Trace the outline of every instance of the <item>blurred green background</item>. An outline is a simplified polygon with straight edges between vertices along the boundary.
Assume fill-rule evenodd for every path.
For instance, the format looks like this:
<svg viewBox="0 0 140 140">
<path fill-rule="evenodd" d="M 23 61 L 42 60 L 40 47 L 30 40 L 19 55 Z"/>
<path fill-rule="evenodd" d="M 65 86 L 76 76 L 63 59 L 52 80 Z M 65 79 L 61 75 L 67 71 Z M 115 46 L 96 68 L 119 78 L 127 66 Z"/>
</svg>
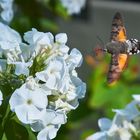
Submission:
<svg viewBox="0 0 140 140">
<path fill-rule="evenodd" d="M 71 16 L 68 15 L 65 8 L 60 4 L 59 0 L 15 0 L 14 11 L 15 9 L 15 15 L 13 20 L 11 26 L 22 34 L 27 31 L 34 27 L 41 31 L 45 32 L 49 31 L 55 34 L 59 32 L 63 32 L 67 33 L 68 37 L 68 46 L 71 48 L 78 48 L 82 52 L 84 60 L 83 65 L 78 69 L 79 75 L 83 81 L 87 83 L 87 90 L 86 97 L 80 101 L 79 107 L 75 110 L 69 113 L 68 118 L 68 122 L 61 127 L 55 140 L 84 140 L 89 135 L 98 130 L 97 122 L 99 118 L 103 117 L 107 117 L 112 118 L 114 114 L 111 109 L 119 108 L 123 108 L 126 104 L 130 102 L 132 98 L 132 94 L 140 94 L 140 58 L 138 55 L 134 56 L 130 56 L 128 65 L 126 70 L 122 74 L 120 79 L 116 85 L 109 87 L 106 83 L 106 77 L 110 61 L 110 54 L 101 55 L 96 57 L 94 51 L 93 53 L 93 48 L 97 46 L 101 46 L 102 42 L 97 38 L 99 38 L 105 43 L 109 42 L 110 35 L 111 23 L 115 12 L 119 11 L 123 16 L 128 38 L 135 38 L 139 39 L 140 35 L 140 30 L 139 32 L 140 24 L 140 5 L 139 1 L 113 0 L 87 0 L 86 5 L 79 15 L 75 15 Z"/>
</svg>

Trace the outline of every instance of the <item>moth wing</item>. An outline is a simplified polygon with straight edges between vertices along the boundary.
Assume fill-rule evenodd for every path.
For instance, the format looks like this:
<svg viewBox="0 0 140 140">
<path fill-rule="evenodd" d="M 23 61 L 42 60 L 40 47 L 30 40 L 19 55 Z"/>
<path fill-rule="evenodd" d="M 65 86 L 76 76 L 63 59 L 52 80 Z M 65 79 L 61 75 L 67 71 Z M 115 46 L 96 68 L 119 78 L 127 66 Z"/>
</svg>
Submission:
<svg viewBox="0 0 140 140">
<path fill-rule="evenodd" d="M 124 26 L 123 20 L 121 15 L 118 11 L 113 18 L 112 25 L 111 33 L 110 37 L 110 41 L 122 41 L 122 42 L 126 40 L 127 36 L 126 35 L 126 30 Z"/>
<path fill-rule="evenodd" d="M 121 73 L 125 68 L 127 64 L 128 60 L 128 55 L 126 54 L 115 54 L 111 56 L 111 61 L 108 74 L 107 80 L 109 84 L 111 84 L 116 83 L 116 82 L 119 78 Z M 122 17 L 120 13 L 116 13 L 113 19 L 112 24 L 111 39 L 112 43 L 114 41 L 122 42 L 126 41 L 127 37 L 126 35 L 126 31 L 123 23 Z"/>
</svg>

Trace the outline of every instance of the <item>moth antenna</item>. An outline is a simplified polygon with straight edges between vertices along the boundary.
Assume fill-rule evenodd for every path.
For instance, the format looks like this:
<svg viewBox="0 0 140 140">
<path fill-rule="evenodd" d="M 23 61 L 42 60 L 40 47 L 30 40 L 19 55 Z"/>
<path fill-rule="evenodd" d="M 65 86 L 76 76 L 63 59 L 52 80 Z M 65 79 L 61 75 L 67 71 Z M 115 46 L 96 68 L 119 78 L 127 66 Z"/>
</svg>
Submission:
<svg viewBox="0 0 140 140">
<path fill-rule="evenodd" d="M 99 37 L 101 36 L 96 35 L 98 36 L 96 36 L 99 41 L 100 43 L 101 41 L 102 50 L 103 52 L 107 52 L 107 48 L 106 50 L 105 45 L 104 41 Z"/>
<path fill-rule="evenodd" d="M 99 43 L 100 41 L 103 47 L 105 43 L 104 42 L 100 37 L 98 34 L 97 36 L 96 36 L 99 41 Z"/>
</svg>

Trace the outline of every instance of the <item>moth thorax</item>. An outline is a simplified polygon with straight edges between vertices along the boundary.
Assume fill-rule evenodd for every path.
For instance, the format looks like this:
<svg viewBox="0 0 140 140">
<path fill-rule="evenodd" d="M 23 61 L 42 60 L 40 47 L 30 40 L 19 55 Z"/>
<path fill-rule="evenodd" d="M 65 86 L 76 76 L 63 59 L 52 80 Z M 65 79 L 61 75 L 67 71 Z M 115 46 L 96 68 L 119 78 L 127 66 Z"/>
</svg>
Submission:
<svg viewBox="0 0 140 140">
<path fill-rule="evenodd" d="M 125 44 L 124 43 L 116 41 L 112 42 L 111 42 L 107 44 L 106 45 L 107 52 L 113 54 L 125 53 L 125 46 L 124 48 Z"/>
<path fill-rule="evenodd" d="M 136 54 L 140 53 L 140 42 L 136 39 L 128 39 L 130 40 L 126 40 L 127 46 L 128 46 L 127 49 L 127 53 L 130 55 Z"/>
</svg>

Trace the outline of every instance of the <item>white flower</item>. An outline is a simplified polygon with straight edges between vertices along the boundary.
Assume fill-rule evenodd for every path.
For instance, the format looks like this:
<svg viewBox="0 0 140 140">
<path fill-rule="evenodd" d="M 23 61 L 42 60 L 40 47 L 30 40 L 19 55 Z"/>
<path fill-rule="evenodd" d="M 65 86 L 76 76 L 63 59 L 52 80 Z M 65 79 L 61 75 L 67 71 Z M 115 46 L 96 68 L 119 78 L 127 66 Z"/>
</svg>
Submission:
<svg viewBox="0 0 140 140">
<path fill-rule="evenodd" d="M 29 62 L 33 60 L 31 59 L 32 55 L 30 46 L 24 43 L 21 43 L 20 46 L 21 51 L 21 55 L 23 58 L 25 62 Z"/>
<path fill-rule="evenodd" d="M 138 103 L 140 103 L 140 95 L 133 95 L 134 100 Z"/>
<path fill-rule="evenodd" d="M 128 104 L 125 108 L 120 110 L 118 109 L 114 110 L 116 113 L 112 121 L 103 118 L 98 121 L 98 124 L 100 128 L 101 132 L 98 132 L 88 137 L 87 140 L 129 140 L 135 136 L 137 138 L 139 138 L 139 134 L 140 124 L 139 126 L 140 118 L 140 112 L 138 108 L 139 103 L 139 95 L 135 95 L 133 96 L 135 100 Z"/>
<path fill-rule="evenodd" d="M 85 5 L 86 0 L 61 0 L 62 4 L 67 10 L 68 14 L 73 15 L 71 14 L 76 14 L 80 13 L 81 10 Z"/>
<path fill-rule="evenodd" d="M 24 62 L 15 62 L 10 64 L 15 64 L 16 69 L 15 70 L 15 74 L 18 75 L 24 74 L 24 75 L 28 76 L 29 74 L 29 68 L 32 64 L 32 62 L 26 62 L 28 63 Z"/>
<path fill-rule="evenodd" d="M 35 123 L 31 124 L 32 130 L 35 131 L 41 131 L 38 133 L 37 140 L 49 140 L 55 138 L 58 130 L 61 125 L 65 123 L 66 123 L 66 116 L 63 112 L 51 110 L 52 109 L 45 109 L 47 110 L 43 110 L 40 115 L 40 119 Z"/>
<path fill-rule="evenodd" d="M 66 62 L 68 66 L 70 71 L 74 70 L 76 67 L 80 67 L 82 63 L 83 59 L 82 55 L 81 55 L 80 51 L 75 48 L 71 50 L 70 55 L 66 58 Z"/>
<path fill-rule="evenodd" d="M 85 83 L 81 81 L 76 72 L 75 68 L 80 66 L 83 59 L 81 53 L 77 49 L 73 49 L 68 55 L 69 47 L 66 45 L 67 41 L 67 35 L 64 33 L 60 33 L 54 36 L 50 33 L 46 33 L 40 32 L 35 29 L 24 34 L 24 39 L 27 43 L 22 43 L 20 35 L 9 27 L 1 23 L 0 22 L 0 27 L 2 27 L 0 38 L 0 71 L 4 72 L 6 68 L 7 64 L 12 64 L 12 71 L 15 75 L 15 77 L 19 77 L 23 82 L 25 79 L 25 83 L 19 88 L 14 91 L 9 101 L 10 106 L 11 110 L 15 113 L 20 121 L 25 124 L 29 124 L 34 132 L 38 132 L 37 140 L 48 140 L 52 139 L 56 137 L 57 132 L 62 124 L 66 123 L 66 114 L 70 111 L 77 108 L 79 104 L 78 99 L 85 97 L 86 87 Z"/>
<path fill-rule="evenodd" d="M 55 36 L 55 41 L 50 48 L 49 58 L 48 59 L 46 62 L 47 64 L 48 60 L 49 60 L 54 58 L 55 57 L 60 56 L 58 57 L 63 57 L 64 60 L 68 55 L 69 47 L 66 45 L 67 41 L 67 34 L 63 33 L 60 33 Z"/>
<path fill-rule="evenodd" d="M 59 99 L 55 101 L 55 109 L 57 109 L 61 110 L 65 112 L 69 112 L 71 110 L 75 110 L 73 109 L 77 108 L 78 104 L 79 105 L 78 101 L 72 104 L 73 103 L 70 104 L 69 102 L 65 101 L 61 100 L 63 99 Z M 76 103 L 76 104 L 75 105 L 75 103 Z"/>
<path fill-rule="evenodd" d="M 29 31 L 24 34 L 24 40 L 28 43 L 29 43 L 31 51 L 32 54 L 33 52 L 35 56 L 38 55 L 38 54 L 46 49 L 50 48 L 51 47 L 54 40 L 54 38 L 52 34 L 50 32 L 46 33 L 40 32 L 33 28 L 32 31 Z"/>
<path fill-rule="evenodd" d="M 31 90 L 34 90 L 35 88 L 39 88 L 39 84 L 37 84 L 38 80 L 37 82 L 37 79 L 36 79 L 31 76 L 29 77 L 27 77 L 26 82 L 26 87 Z"/>
<path fill-rule="evenodd" d="M 2 104 L 3 96 L 1 90 L 0 93 L 0 106 Z"/>
<path fill-rule="evenodd" d="M 106 131 L 109 130 L 112 124 L 112 121 L 106 118 L 101 118 L 103 119 L 99 119 L 98 124 L 100 128 L 102 131 Z"/>
<path fill-rule="evenodd" d="M 57 126 L 53 125 L 50 125 L 48 126 L 38 133 L 37 140 L 47 140 L 54 139 L 56 137 L 57 133 L 58 130 L 60 126 L 56 125 Z"/>
<path fill-rule="evenodd" d="M 18 32 L 17 32 L 8 26 L 0 22 L 0 29 L 1 27 L 0 34 L 0 41 L 5 41 L 6 43 L 6 41 L 10 43 L 15 43 L 15 44 L 17 43 L 21 43 L 21 38 Z M 4 45 L 3 48 L 4 50 Z"/>
<path fill-rule="evenodd" d="M 112 124 L 111 120 L 110 120 L 106 118 L 101 118 L 103 119 L 99 119 L 98 123 L 99 127 L 101 130 L 101 132 L 98 132 L 88 137 L 86 140 L 108 140 L 107 132 L 110 128 Z"/>
<path fill-rule="evenodd" d="M 57 43 L 64 44 L 67 42 L 67 35 L 64 33 L 60 33 L 55 36 L 55 40 Z"/>
<path fill-rule="evenodd" d="M 7 23 L 8 23 L 12 20 L 13 16 L 13 9 L 12 8 L 13 4 L 13 0 L 1 0 L 0 3 L 0 9 L 2 9 L 1 13 L 0 14 L 2 21 L 6 22 Z"/>
<path fill-rule="evenodd" d="M 140 113 L 137 107 L 137 103 L 134 101 L 130 103 L 123 109 L 114 109 L 115 112 L 120 115 L 126 117 L 124 118 L 130 121 L 133 120 L 136 116 L 140 115 Z"/>
<path fill-rule="evenodd" d="M 109 140 L 107 136 L 106 132 L 98 132 L 88 137 L 87 138 L 86 140 Z"/>
<path fill-rule="evenodd" d="M 112 121 L 111 120 L 104 118 L 100 119 L 98 122 L 98 124 L 101 130 L 101 132 L 98 132 L 88 137 L 87 140 L 130 140 L 130 139 L 132 136 L 130 130 L 132 127 L 127 121 L 123 120 L 122 116 L 118 115 L 116 115 L 115 120 L 115 121 L 110 122 Z M 119 122 L 116 121 L 116 120 L 116 117 L 118 121 L 119 119 Z"/>
<path fill-rule="evenodd" d="M 72 84 L 70 77 L 68 69 L 68 68 L 65 64 L 65 73 L 62 79 L 61 78 L 61 82 L 59 84 L 59 92 L 61 92 L 63 94 L 69 93 L 68 92 L 71 88 L 70 87 L 72 86 L 71 82 Z"/>
<path fill-rule="evenodd" d="M 45 82 L 45 86 L 49 88 L 49 89 L 53 89 L 57 90 L 58 89 L 61 82 L 61 79 L 63 79 L 63 77 L 65 74 L 66 68 L 64 60 L 60 58 L 57 58 L 49 62 L 45 70 L 41 72 L 36 73 L 37 78 L 42 81 Z"/>
<path fill-rule="evenodd" d="M 2 55 L 5 55 L 7 58 L 9 62 L 11 62 L 19 58 L 18 57 L 18 56 L 21 52 L 19 45 L 21 42 L 21 38 L 19 34 L 19 33 L 12 29 L 8 26 L 3 24 L 4 23 L 0 23 L 0 30 L 1 28 L 0 33 L 0 57 L 2 57 Z"/>
<path fill-rule="evenodd" d="M 86 84 L 79 79 L 78 77 L 72 76 L 71 77 L 69 76 L 70 79 L 66 78 L 68 79 L 63 79 L 62 81 L 62 85 L 60 89 L 61 92 L 64 96 L 65 94 L 65 100 L 69 102 L 74 100 L 77 99 L 83 98 L 85 96 L 86 88 Z"/>
<path fill-rule="evenodd" d="M 67 41 L 67 35 L 65 33 L 61 33 L 56 35 L 54 39 L 54 37 L 50 32 L 46 33 L 40 32 L 35 29 L 32 29 L 32 31 L 29 31 L 24 34 L 24 39 L 28 44 L 29 42 L 31 54 L 33 55 L 33 57 L 37 56 L 39 54 L 45 52 L 43 51 L 47 51 L 47 55 L 51 57 L 50 58 L 54 58 L 56 56 L 61 56 L 59 55 L 63 56 L 67 53 L 69 49 L 65 44 Z M 49 59 L 45 61 L 49 62 L 48 61 Z"/>
<path fill-rule="evenodd" d="M 49 46 L 53 43 L 54 39 L 53 35 L 49 32 L 47 33 L 37 31 L 34 27 L 32 30 L 33 31 L 29 31 L 24 34 L 24 40 L 30 44 L 33 45 L 33 44 L 36 45 L 43 45 L 41 46 L 46 45 L 47 46 L 48 45 Z M 33 47 L 38 47 L 36 46 L 35 46 Z"/>
<path fill-rule="evenodd" d="M 20 121 L 26 124 L 28 124 L 32 122 L 32 118 L 38 118 L 38 114 L 39 115 L 41 110 L 45 108 L 46 108 L 47 104 L 48 106 L 48 101 L 47 96 L 43 93 L 41 92 L 43 91 L 38 88 L 38 87 L 33 90 L 32 90 L 28 88 L 27 89 L 26 83 L 23 85 L 13 93 L 10 99 L 10 102 L 9 100 L 11 110 L 15 112 Z"/>
<path fill-rule="evenodd" d="M 86 84 L 83 82 L 82 82 L 80 78 L 73 76 L 71 76 L 72 83 L 75 85 L 75 92 L 78 98 L 84 98 L 85 97 L 86 89 Z"/>
<path fill-rule="evenodd" d="M 127 121 L 123 121 L 122 124 L 122 125 L 113 124 L 107 133 L 109 137 L 111 137 L 113 139 L 126 140 L 130 140 L 132 136 L 132 134 L 131 134 L 128 126 L 129 126 Z"/>
</svg>

